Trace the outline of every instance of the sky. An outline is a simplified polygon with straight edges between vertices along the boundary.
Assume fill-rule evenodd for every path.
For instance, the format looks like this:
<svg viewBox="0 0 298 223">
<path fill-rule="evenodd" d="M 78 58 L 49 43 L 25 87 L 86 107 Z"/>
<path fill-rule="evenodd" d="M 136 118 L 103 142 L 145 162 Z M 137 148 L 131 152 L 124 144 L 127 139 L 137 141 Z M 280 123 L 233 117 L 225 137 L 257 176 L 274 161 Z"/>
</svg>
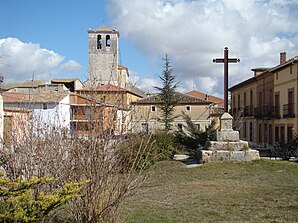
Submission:
<svg viewBox="0 0 298 223">
<path fill-rule="evenodd" d="M 152 91 L 154 87 L 162 85 L 159 77 L 162 73 L 164 63 L 163 59 L 167 53 L 181 92 L 195 90 L 222 97 L 223 93 L 223 64 L 212 63 L 213 58 L 222 58 L 224 48 L 229 47 L 229 57 L 240 59 L 240 63 L 229 65 L 229 87 L 247 79 L 253 76 L 252 68 L 263 67 L 272 67 L 278 65 L 280 52 L 285 51 L 288 59 L 298 55 L 298 0 L 292 0 L 144 0 L 25 0 L 0 0 L 0 73 L 4 78 L 4 84 L 14 82 L 21 82 L 25 80 L 38 79 L 49 81 L 54 78 L 79 78 L 84 82 L 88 77 L 88 28 L 94 29 L 104 25 L 115 28 L 120 32 L 119 45 L 119 62 L 129 68 L 130 81 L 145 90 Z"/>
</svg>

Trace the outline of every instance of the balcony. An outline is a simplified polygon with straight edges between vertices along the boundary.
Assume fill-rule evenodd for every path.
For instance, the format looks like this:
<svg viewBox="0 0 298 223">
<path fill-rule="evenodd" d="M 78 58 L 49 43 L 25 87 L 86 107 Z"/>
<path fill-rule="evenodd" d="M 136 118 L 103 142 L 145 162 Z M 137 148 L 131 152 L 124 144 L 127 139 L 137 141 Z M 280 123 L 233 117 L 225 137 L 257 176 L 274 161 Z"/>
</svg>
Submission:
<svg viewBox="0 0 298 223">
<path fill-rule="evenodd" d="M 253 106 L 246 106 L 244 109 L 244 117 L 250 117 L 254 116 L 254 111 Z"/>
<path fill-rule="evenodd" d="M 283 105 L 283 118 L 294 118 L 295 116 L 295 109 L 294 111 L 295 106 L 294 105 L 296 104 L 292 103 L 291 104 L 287 104 Z"/>
<path fill-rule="evenodd" d="M 239 107 L 237 108 L 235 108 L 231 109 L 230 113 L 232 113 L 232 116 L 239 116 L 237 115 L 242 116 L 243 116 L 243 109 Z"/>
<path fill-rule="evenodd" d="M 257 118 L 267 119 L 280 118 L 279 111 L 279 106 L 262 106 L 254 108 L 254 116 Z"/>
</svg>

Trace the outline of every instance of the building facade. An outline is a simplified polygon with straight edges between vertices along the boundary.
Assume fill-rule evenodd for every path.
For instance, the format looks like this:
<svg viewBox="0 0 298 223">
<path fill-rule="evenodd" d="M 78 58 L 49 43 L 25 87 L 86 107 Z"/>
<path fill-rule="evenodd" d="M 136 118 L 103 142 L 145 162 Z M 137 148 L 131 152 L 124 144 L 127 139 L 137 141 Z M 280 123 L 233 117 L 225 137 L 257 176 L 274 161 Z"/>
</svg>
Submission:
<svg viewBox="0 0 298 223">
<path fill-rule="evenodd" d="M 269 147 L 273 145 L 277 142 L 289 142 L 297 132 L 298 123 L 297 114 L 298 111 L 297 102 L 298 72 L 297 67 L 298 56 L 287 60 L 285 52 L 280 53 L 280 64 L 272 68 L 260 68 L 252 69 L 254 72 L 254 76 L 230 88 L 232 107 L 231 112 L 234 118 L 238 119 L 239 123 L 240 138 L 249 141 L 251 146 L 262 147 Z"/>
<path fill-rule="evenodd" d="M 173 115 L 175 118 L 172 124 L 172 131 L 178 130 L 182 128 L 186 125 L 185 121 L 182 116 L 182 112 L 189 116 L 194 123 L 199 129 L 204 130 L 211 122 L 209 109 L 212 102 L 207 101 L 203 100 L 177 92 L 177 97 L 179 97 L 179 100 L 174 110 Z M 133 102 L 132 103 L 132 132 L 142 132 L 144 133 L 153 132 L 164 129 L 163 123 L 159 120 L 161 116 L 161 111 L 159 106 L 163 103 L 160 100 L 158 95 L 155 95 Z"/>
<path fill-rule="evenodd" d="M 65 129 L 66 132 L 69 132 L 70 128 L 70 95 L 69 91 L 59 92 L 53 91 L 49 91 L 49 92 L 26 94 L 11 92 L 4 92 L 3 95 L 4 107 L 9 108 L 14 108 L 30 110 L 32 111 L 32 118 L 37 129 L 44 130 L 48 128 Z"/>
<path fill-rule="evenodd" d="M 89 61 L 88 70 L 88 86 L 96 86 L 101 85 L 110 84 L 118 86 L 120 79 L 118 69 L 118 43 L 119 33 L 116 29 L 112 29 L 106 26 L 101 26 L 96 29 L 89 29 L 88 32 L 89 49 L 88 54 Z"/>
</svg>

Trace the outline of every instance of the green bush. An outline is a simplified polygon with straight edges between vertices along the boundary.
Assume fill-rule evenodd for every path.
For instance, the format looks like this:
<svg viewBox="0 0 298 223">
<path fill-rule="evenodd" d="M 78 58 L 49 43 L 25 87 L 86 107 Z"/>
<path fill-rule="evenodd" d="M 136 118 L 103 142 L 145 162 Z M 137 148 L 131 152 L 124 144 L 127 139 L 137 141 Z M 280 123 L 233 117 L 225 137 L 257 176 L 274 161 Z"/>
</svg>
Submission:
<svg viewBox="0 0 298 223">
<path fill-rule="evenodd" d="M 201 147 L 205 146 L 206 142 L 209 141 L 214 140 L 215 136 L 215 130 L 216 132 L 215 125 L 215 121 L 213 120 L 210 125 L 205 128 L 205 131 L 203 131 L 197 128 L 197 127 L 192 121 L 190 117 L 184 113 L 183 112 L 182 116 L 186 124 L 184 127 L 175 133 L 175 138 L 176 142 L 180 144 L 190 151 L 192 153 L 196 153 L 197 149 Z"/>
<path fill-rule="evenodd" d="M 80 196 L 80 192 L 83 184 L 87 182 L 65 184 L 63 187 L 54 191 L 49 189 L 49 185 L 57 179 L 45 177 L 39 178 L 33 177 L 27 180 L 22 180 L 19 178 L 14 180 L 1 176 L 0 177 L 0 222 L 35 222 L 42 219 L 55 209 L 63 205 L 68 201 L 77 196 Z"/>
<path fill-rule="evenodd" d="M 161 131 L 154 134 L 133 134 L 127 135 L 125 140 L 120 145 L 120 149 L 117 156 L 121 161 L 124 167 L 123 171 L 129 170 L 132 166 L 138 169 L 146 169 L 148 168 L 157 161 L 168 160 L 172 159 L 173 155 L 179 150 L 178 146 L 175 142 L 175 138 L 173 134 Z"/>
<path fill-rule="evenodd" d="M 278 143 L 280 142 L 275 143 L 272 151 L 271 154 L 273 156 L 282 158 L 284 160 L 288 160 L 292 157 L 298 157 L 298 137 L 295 135 L 291 141 L 287 143 L 282 142 Z"/>
<path fill-rule="evenodd" d="M 161 131 L 162 132 L 158 132 L 153 135 L 153 139 L 155 140 L 155 148 L 154 146 L 156 157 L 156 161 L 168 160 L 173 158 L 174 154 L 178 152 L 178 146 L 175 142 L 175 138 L 173 134 Z"/>
</svg>

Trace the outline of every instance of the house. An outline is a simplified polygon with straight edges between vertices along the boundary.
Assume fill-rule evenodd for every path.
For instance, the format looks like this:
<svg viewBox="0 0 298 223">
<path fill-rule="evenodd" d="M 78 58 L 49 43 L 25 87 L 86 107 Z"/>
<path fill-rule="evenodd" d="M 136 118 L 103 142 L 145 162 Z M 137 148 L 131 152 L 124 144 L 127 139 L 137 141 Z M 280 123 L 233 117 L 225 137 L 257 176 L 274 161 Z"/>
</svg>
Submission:
<svg viewBox="0 0 298 223">
<path fill-rule="evenodd" d="M 3 96 L 4 106 L 7 108 L 12 108 L 27 109 L 32 111 L 32 117 L 35 123 L 35 126 L 39 129 L 46 129 L 52 127 L 56 128 L 63 129 L 68 132 L 70 128 L 70 95 L 69 91 L 58 92 L 54 91 L 46 91 L 48 92 L 26 94 L 22 93 L 10 92 L 3 92 Z"/>
<path fill-rule="evenodd" d="M 67 89 L 71 92 L 75 92 L 75 91 L 83 88 L 83 84 L 80 80 L 79 78 L 56 78 L 51 80 L 51 85 L 64 85 L 66 89 Z"/>
<path fill-rule="evenodd" d="M 28 133 L 29 133 L 30 121 L 31 121 L 30 116 L 31 118 L 31 111 L 26 109 L 20 108 L 10 108 L 4 107 L 4 126 L 3 142 L 5 146 L 5 147 L 9 147 L 17 142 L 18 143 L 22 143 L 22 141 L 25 141 L 29 139 L 28 137 L 30 137 Z"/>
<path fill-rule="evenodd" d="M 154 132 L 163 129 L 163 126 L 159 119 L 161 116 L 161 111 L 159 107 L 162 103 L 159 96 L 156 94 L 139 100 L 131 103 L 133 107 L 132 110 L 132 132 Z M 210 125 L 210 106 L 212 102 L 205 100 L 201 99 L 177 92 L 177 97 L 179 97 L 179 101 L 175 107 L 173 115 L 176 117 L 173 122 L 173 129 L 174 131 L 182 128 L 186 124 L 182 116 L 183 112 L 188 115 L 195 124 L 199 129 L 204 130 L 206 126 Z"/>
<path fill-rule="evenodd" d="M 297 134 L 298 121 L 297 116 L 298 109 L 297 105 L 298 81 L 298 71 L 297 67 L 298 60 L 297 56 L 286 61 L 286 52 L 280 52 L 280 64 L 271 68 L 256 68 L 251 70 L 254 71 L 254 76 L 230 88 L 232 105 L 231 113 L 235 117 L 240 117 L 240 138 L 249 141 L 251 146 L 261 146 L 266 147 L 271 146 L 277 142 L 289 142 L 295 134 Z"/>
<path fill-rule="evenodd" d="M 4 91 L 21 93 L 28 94 L 32 94 L 33 92 L 38 93 L 48 91 L 55 91 L 60 92 L 68 90 L 68 89 L 66 86 L 67 83 L 63 83 L 59 82 L 56 83 L 54 82 L 50 84 L 46 84 L 45 81 L 41 80 L 37 80 L 31 81 L 32 80 L 27 80 L 22 83 L 10 83 L 6 85 L 3 86 L 2 90 Z"/>
<path fill-rule="evenodd" d="M 224 107 L 224 100 L 221 98 L 207 94 L 194 90 L 191 91 L 184 94 L 198 98 L 202 100 L 206 100 L 212 102 L 212 104 L 213 106 Z"/>
<path fill-rule="evenodd" d="M 82 95 L 88 96 L 96 99 L 99 100 L 104 103 L 109 103 L 129 110 L 131 102 L 137 101 L 139 99 L 144 97 L 144 93 L 142 92 L 138 92 L 110 84 L 106 84 L 106 85 L 97 86 L 97 87 L 84 88 L 76 91 L 77 94 Z"/>
<path fill-rule="evenodd" d="M 215 120 L 216 126 L 215 124 L 215 128 L 219 128 L 220 126 L 220 118 L 221 116 L 224 112 L 224 100 L 221 98 L 203 93 L 195 90 L 188 92 L 185 94 L 191 96 L 198 98 L 202 100 L 206 100 L 212 102 L 212 103 L 209 108 L 210 112 L 209 114 L 211 119 L 214 120 Z"/>
<path fill-rule="evenodd" d="M 22 93 L 29 93 L 29 91 L 33 91 L 33 90 L 38 88 L 40 85 L 44 85 L 45 83 L 45 81 L 41 80 L 27 80 L 22 83 L 10 83 L 3 86 L 2 87 L 2 91 L 6 91 Z"/>
<path fill-rule="evenodd" d="M 128 110 L 122 109 L 112 104 L 104 103 L 91 97 L 75 94 L 70 94 L 71 115 L 70 119 L 71 125 L 71 134 L 75 135 L 84 136 L 91 134 L 95 134 L 102 135 L 106 133 L 117 135 L 124 133 L 127 130 L 123 127 L 126 124 L 124 119 L 127 116 Z"/>
</svg>

